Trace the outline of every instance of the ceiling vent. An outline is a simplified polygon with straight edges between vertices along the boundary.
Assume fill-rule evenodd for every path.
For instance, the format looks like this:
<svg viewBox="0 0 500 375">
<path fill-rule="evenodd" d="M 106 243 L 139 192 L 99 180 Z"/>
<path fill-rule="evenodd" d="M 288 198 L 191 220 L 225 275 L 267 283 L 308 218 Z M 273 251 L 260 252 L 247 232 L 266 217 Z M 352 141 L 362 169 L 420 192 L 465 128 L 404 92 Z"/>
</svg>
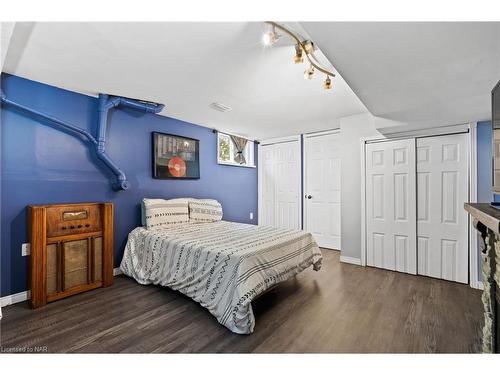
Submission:
<svg viewBox="0 0 500 375">
<path fill-rule="evenodd" d="M 217 102 L 213 102 L 208 106 L 215 110 L 222 112 L 228 112 L 232 110 L 232 108 L 224 104 Z"/>
</svg>

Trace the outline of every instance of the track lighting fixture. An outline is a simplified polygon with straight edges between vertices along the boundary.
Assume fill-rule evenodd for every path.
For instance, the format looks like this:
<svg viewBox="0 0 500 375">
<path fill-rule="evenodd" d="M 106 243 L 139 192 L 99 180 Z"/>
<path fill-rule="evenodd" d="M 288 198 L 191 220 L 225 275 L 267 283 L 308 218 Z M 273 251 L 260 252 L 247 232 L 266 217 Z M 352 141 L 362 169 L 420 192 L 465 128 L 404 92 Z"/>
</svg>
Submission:
<svg viewBox="0 0 500 375">
<path fill-rule="evenodd" d="M 324 89 L 328 90 L 332 88 L 332 84 L 331 81 L 330 76 L 327 75 L 327 77 L 324 83 Z"/>
<path fill-rule="evenodd" d="M 276 32 L 275 26 L 272 26 L 271 30 L 264 34 L 263 37 L 263 41 L 264 45 L 269 46 L 273 44 L 277 41 L 279 37 L 277 33 Z"/>
<path fill-rule="evenodd" d="M 297 64 L 302 63 L 303 61 L 302 46 L 301 48 L 300 44 L 296 44 L 295 49 L 296 53 L 295 55 L 294 62 Z"/>
<path fill-rule="evenodd" d="M 309 40 L 307 40 L 302 43 L 303 47 L 307 54 L 310 54 L 314 52 L 315 47 L 313 42 Z"/>
<path fill-rule="evenodd" d="M 311 64 L 304 72 L 304 78 L 307 79 L 311 80 L 313 76 L 314 72 L 314 68 Z"/>
<path fill-rule="evenodd" d="M 263 35 L 263 43 L 268 46 L 274 44 L 280 36 L 276 31 L 277 30 L 286 34 L 296 42 L 294 62 L 297 64 L 304 62 L 304 54 L 310 65 L 304 72 L 304 78 L 311 80 L 316 70 L 326 75 L 326 78 L 323 87 L 328 90 L 333 87 L 331 78 L 335 77 L 335 73 L 323 67 L 318 61 L 314 54 L 316 48 L 313 41 L 302 38 L 284 26 L 272 21 L 267 21 L 265 22 L 271 26 L 271 30 Z"/>
</svg>

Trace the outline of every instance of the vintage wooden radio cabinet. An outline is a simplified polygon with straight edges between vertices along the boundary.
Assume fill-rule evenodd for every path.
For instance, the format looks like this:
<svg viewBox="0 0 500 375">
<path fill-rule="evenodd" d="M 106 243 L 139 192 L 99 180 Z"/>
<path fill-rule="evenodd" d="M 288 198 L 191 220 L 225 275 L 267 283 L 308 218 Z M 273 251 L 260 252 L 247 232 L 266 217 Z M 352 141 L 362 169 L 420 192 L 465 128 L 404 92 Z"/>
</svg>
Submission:
<svg viewBox="0 0 500 375">
<path fill-rule="evenodd" d="M 113 203 L 79 203 L 77 204 L 65 204 L 29 206 L 29 234 L 31 246 L 31 303 L 33 309 L 43 306 L 47 303 L 95 288 L 110 286 L 113 282 Z"/>
</svg>

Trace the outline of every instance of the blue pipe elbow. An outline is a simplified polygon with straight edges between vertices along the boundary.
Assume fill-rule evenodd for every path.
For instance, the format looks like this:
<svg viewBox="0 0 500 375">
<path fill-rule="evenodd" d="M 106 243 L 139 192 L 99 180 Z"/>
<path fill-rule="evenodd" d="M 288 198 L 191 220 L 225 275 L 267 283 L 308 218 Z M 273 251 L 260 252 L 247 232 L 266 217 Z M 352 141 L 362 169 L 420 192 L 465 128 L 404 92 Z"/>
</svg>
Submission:
<svg viewBox="0 0 500 375">
<path fill-rule="evenodd" d="M 116 182 L 112 184 L 113 190 L 126 190 L 131 186 L 125 175 L 107 155 L 105 151 L 107 123 L 108 110 L 121 105 L 147 113 L 158 113 L 164 108 L 164 104 L 145 102 L 127 98 L 119 97 L 110 97 L 105 94 L 99 94 L 98 111 L 97 138 L 95 138 L 86 130 L 50 115 L 27 107 L 23 105 L 8 99 L 5 95 L 0 89 L 0 103 L 11 106 L 35 115 L 40 116 L 51 121 L 63 129 L 77 133 L 86 138 L 95 145 L 96 156 L 112 171 L 116 178 Z"/>
<path fill-rule="evenodd" d="M 126 98 L 120 98 L 120 104 L 125 106 L 139 111 L 143 111 L 147 113 L 159 113 L 164 107 L 164 105 L 162 104 L 153 103 L 140 101 L 135 100 Z"/>
<path fill-rule="evenodd" d="M 98 111 L 98 118 L 96 151 L 98 158 L 104 162 L 112 171 L 116 177 L 116 181 L 112 186 L 114 190 L 126 190 L 130 187 L 130 183 L 127 180 L 125 175 L 105 153 L 107 122 L 108 111 L 113 108 L 117 107 L 121 105 L 130 108 L 147 113 L 159 113 L 164 107 L 164 105 L 155 103 L 139 101 L 137 100 L 121 97 L 110 97 L 105 94 L 99 94 Z"/>
</svg>

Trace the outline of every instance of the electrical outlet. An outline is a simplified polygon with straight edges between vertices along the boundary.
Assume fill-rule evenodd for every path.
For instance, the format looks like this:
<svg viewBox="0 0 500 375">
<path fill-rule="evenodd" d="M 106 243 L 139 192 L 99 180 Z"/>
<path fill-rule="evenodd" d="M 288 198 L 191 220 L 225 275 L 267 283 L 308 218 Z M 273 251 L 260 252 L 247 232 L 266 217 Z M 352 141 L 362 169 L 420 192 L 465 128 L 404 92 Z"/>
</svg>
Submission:
<svg viewBox="0 0 500 375">
<path fill-rule="evenodd" d="M 253 215 L 254 217 L 253 212 L 250 212 L 250 216 L 249 214 L 250 220 L 253 220 Z"/>
<path fill-rule="evenodd" d="M 22 246 L 22 256 L 26 256 L 30 255 L 30 243 L 23 243 Z"/>
</svg>

